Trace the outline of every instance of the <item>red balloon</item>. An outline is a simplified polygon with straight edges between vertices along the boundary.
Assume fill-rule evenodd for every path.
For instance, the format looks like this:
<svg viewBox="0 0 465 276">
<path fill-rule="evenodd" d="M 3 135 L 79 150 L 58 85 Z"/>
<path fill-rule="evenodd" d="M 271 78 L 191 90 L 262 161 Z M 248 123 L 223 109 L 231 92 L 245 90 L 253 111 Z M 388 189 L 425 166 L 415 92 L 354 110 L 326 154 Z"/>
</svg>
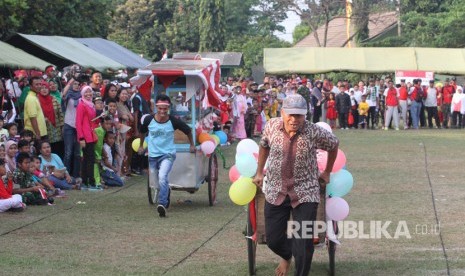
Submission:
<svg viewBox="0 0 465 276">
<path fill-rule="evenodd" d="M 343 168 L 345 166 L 346 162 L 346 157 L 344 153 L 341 149 L 338 149 L 338 153 L 335 161 L 333 166 L 332 173 L 337 172 Z M 318 168 L 320 172 L 324 171 L 326 168 L 327 161 L 328 157 L 328 153 L 326 151 L 317 149 L 317 160 Z"/>
<path fill-rule="evenodd" d="M 239 171 L 237 169 L 236 165 L 233 165 L 229 171 L 229 178 L 231 182 L 234 182 L 239 179 L 240 175 Z"/>
</svg>

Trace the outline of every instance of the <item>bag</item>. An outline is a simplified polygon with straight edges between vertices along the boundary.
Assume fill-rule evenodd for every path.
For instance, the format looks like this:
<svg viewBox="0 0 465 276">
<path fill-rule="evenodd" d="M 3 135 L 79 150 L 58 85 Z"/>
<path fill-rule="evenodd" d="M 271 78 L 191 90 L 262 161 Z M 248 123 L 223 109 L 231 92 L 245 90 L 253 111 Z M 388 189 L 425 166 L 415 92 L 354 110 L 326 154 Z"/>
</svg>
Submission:
<svg viewBox="0 0 465 276">
<path fill-rule="evenodd" d="M 354 118 L 352 112 L 349 112 L 348 117 L 348 123 L 349 125 L 353 125 L 354 123 Z"/>
</svg>

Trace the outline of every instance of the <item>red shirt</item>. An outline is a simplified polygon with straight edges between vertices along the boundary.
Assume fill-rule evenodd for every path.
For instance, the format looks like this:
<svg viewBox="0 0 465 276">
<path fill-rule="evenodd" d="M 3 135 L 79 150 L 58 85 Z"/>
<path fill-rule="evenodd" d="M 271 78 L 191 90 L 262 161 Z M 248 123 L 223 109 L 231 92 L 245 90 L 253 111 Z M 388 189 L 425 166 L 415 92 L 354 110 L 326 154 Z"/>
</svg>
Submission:
<svg viewBox="0 0 465 276">
<path fill-rule="evenodd" d="M 397 90 L 393 87 L 392 86 L 389 90 L 388 88 L 386 99 L 386 105 L 389 106 L 397 106 L 398 104 L 397 94 Z"/>
<path fill-rule="evenodd" d="M 8 199 L 12 197 L 13 183 L 13 181 L 12 180 L 8 180 L 8 186 L 5 186 L 3 181 L 0 177 L 0 199 Z"/>
<path fill-rule="evenodd" d="M 399 91 L 400 95 L 399 96 L 399 100 L 407 100 L 408 96 L 408 92 L 407 87 L 403 86 L 401 87 L 400 87 Z"/>
<path fill-rule="evenodd" d="M 450 85 L 445 85 L 442 90 L 443 96 L 443 103 L 446 104 L 451 104 L 453 95 L 455 91 L 454 87 Z"/>
</svg>

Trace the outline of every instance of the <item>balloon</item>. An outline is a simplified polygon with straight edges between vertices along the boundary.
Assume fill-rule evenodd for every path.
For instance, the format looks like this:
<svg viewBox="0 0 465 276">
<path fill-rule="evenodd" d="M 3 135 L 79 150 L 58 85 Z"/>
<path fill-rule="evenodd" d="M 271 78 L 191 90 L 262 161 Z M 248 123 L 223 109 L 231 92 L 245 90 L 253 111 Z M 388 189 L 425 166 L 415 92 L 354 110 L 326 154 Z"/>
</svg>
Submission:
<svg viewBox="0 0 465 276">
<path fill-rule="evenodd" d="M 246 177 L 242 177 L 237 180 L 230 186 L 229 193 L 230 198 L 235 204 L 240 205 L 245 205 L 252 201 L 255 196 L 256 192 L 256 186 L 252 183 L 252 178 Z"/>
<path fill-rule="evenodd" d="M 343 151 L 339 149 L 338 148 L 338 153 L 335 161 L 333 167 L 332 172 L 337 172 L 341 170 L 346 164 L 346 157 Z M 324 171 L 326 168 L 328 156 L 328 154 L 326 151 L 318 149 L 317 152 L 317 163 L 319 171 Z"/>
<path fill-rule="evenodd" d="M 332 133 L 332 130 L 330 126 L 325 122 L 318 122 L 315 124 L 322 128 L 327 130 L 328 131 Z"/>
<path fill-rule="evenodd" d="M 225 144 L 227 142 L 228 138 L 226 133 L 222 131 L 217 131 L 213 133 L 218 136 L 220 138 L 220 142 L 221 144 Z"/>
<path fill-rule="evenodd" d="M 330 197 L 332 198 L 327 198 L 326 203 L 326 215 L 327 215 L 329 219 L 336 221 L 341 221 L 343 220 L 348 216 L 349 212 L 349 206 L 347 202 L 342 198 L 338 197 Z"/>
<path fill-rule="evenodd" d="M 326 194 L 327 196 L 336 197 L 342 197 L 348 194 L 352 188 L 354 183 L 353 177 L 351 173 L 346 170 L 343 170 L 343 169 L 336 173 L 332 173 L 330 177 L 330 182 L 326 187 Z"/>
<path fill-rule="evenodd" d="M 215 143 L 209 140 L 204 142 L 200 145 L 200 147 L 202 151 L 205 155 L 209 155 L 209 154 L 213 153 L 216 147 Z"/>
<path fill-rule="evenodd" d="M 238 170 L 237 169 L 236 165 L 233 165 L 229 171 L 229 178 L 231 182 L 234 182 L 240 178 L 240 174 Z"/>
<path fill-rule="evenodd" d="M 211 140 L 214 140 L 215 144 L 218 145 L 220 144 L 220 139 L 217 135 L 213 134 L 209 136 L 213 139 Z"/>
<path fill-rule="evenodd" d="M 198 142 L 201 144 L 205 142 L 210 140 L 211 139 L 210 134 L 203 132 L 199 134 L 198 138 Z"/>
<path fill-rule="evenodd" d="M 247 177 L 251 177 L 255 175 L 258 166 L 257 162 L 252 154 L 238 154 L 236 158 L 236 166 L 241 176 Z"/>
<path fill-rule="evenodd" d="M 242 139 L 238 144 L 236 149 L 236 153 L 239 154 L 245 153 L 248 154 L 258 153 L 259 152 L 259 148 L 256 142 L 251 139 Z"/>
<path fill-rule="evenodd" d="M 140 144 L 140 138 L 137 138 L 133 140 L 132 145 L 131 145 L 133 150 L 136 152 L 138 151 Z M 144 139 L 143 147 L 145 150 L 148 146 L 146 139 L 145 141 Z"/>
</svg>

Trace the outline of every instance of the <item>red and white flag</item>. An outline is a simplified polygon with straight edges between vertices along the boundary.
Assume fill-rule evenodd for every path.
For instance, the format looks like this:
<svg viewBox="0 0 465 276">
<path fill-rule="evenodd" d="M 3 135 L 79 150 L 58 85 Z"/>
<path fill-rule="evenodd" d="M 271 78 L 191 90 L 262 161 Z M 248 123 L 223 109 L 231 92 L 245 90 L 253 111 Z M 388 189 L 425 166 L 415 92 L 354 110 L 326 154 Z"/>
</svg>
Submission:
<svg viewBox="0 0 465 276">
<path fill-rule="evenodd" d="M 162 56 L 161 60 L 167 59 L 168 57 L 168 51 L 166 48 Z"/>
</svg>

